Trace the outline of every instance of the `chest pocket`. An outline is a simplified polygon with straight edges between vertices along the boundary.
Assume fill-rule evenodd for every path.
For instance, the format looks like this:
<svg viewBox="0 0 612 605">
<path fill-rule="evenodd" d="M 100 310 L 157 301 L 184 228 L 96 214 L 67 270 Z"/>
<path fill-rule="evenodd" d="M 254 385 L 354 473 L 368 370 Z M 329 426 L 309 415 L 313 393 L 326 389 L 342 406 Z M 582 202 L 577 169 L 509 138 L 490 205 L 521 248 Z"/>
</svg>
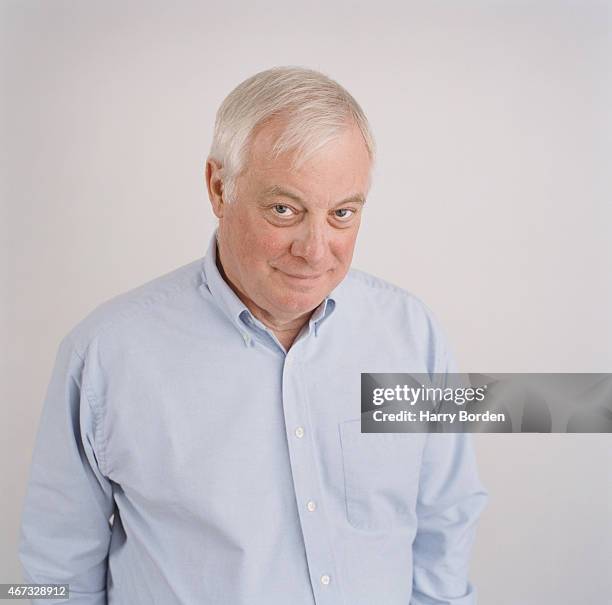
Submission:
<svg viewBox="0 0 612 605">
<path fill-rule="evenodd" d="M 347 520 L 354 528 L 373 530 L 388 530 L 398 526 L 416 524 L 415 509 L 422 452 L 426 435 L 413 433 L 403 434 L 377 433 L 361 433 L 361 424 L 360 419 L 341 422 L 339 427 L 343 461 Z"/>
</svg>

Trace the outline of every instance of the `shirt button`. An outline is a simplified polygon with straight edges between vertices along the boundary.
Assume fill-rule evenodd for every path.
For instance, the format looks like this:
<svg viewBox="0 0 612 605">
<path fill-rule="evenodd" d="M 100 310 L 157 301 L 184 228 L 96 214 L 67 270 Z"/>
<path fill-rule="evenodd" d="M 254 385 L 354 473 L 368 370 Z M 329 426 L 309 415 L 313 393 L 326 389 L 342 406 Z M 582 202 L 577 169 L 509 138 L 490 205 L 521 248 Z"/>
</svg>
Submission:
<svg viewBox="0 0 612 605">
<path fill-rule="evenodd" d="M 307 510 L 310 512 L 314 512 L 316 509 L 316 504 L 313 500 L 307 502 Z"/>
<path fill-rule="evenodd" d="M 299 426 L 295 429 L 295 434 L 297 438 L 301 438 L 303 437 L 305 432 L 304 431 L 303 427 Z"/>
<path fill-rule="evenodd" d="M 246 344 L 250 344 L 250 336 L 246 333 L 242 333 L 243 339 Z"/>
<path fill-rule="evenodd" d="M 325 574 L 321 576 L 320 580 L 322 585 L 329 585 L 331 580 L 330 576 L 326 574 Z"/>
</svg>

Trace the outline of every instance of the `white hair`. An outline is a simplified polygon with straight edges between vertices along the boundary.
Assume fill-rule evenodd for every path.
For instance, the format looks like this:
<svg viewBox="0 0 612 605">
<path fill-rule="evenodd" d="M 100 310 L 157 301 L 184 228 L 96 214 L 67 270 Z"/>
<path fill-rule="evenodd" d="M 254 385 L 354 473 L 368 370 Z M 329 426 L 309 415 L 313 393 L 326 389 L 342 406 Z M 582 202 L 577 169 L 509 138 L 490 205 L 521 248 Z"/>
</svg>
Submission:
<svg viewBox="0 0 612 605">
<path fill-rule="evenodd" d="M 374 162 L 375 144 L 366 116 L 360 106 L 347 90 L 335 81 L 315 70 L 291 66 L 274 68 L 257 73 L 240 84 L 226 97 L 217 111 L 214 133 L 209 158 L 221 164 L 224 196 L 228 202 L 233 200 L 237 178 L 245 168 L 246 155 L 256 129 L 276 117 L 282 117 L 285 122 L 283 130 L 273 145 L 272 154 L 275 158 L 285 152 L 294 151 L 293 166 L 297 167 L 319 149 L 354 125 L 360 129 L 370 158 Z"/>
</svg>

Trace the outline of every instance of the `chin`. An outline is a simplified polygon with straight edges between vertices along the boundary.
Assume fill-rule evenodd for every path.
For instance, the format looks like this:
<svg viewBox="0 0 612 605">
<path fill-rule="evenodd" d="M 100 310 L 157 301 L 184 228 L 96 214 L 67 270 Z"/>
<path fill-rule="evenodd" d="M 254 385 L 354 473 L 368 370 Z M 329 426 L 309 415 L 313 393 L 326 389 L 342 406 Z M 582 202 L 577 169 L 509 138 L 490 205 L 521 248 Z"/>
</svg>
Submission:
<svg viewBox="0 0 612 605">
<path fill-rule="evenodd" d="M 285 292 L 277 297 L 277 307 L 286 312 L 301 314 L 309 312 L 315 309 L 324 299 L 327 294 L 310 291 L 303 292 L 297 291 Z"/>
</svg>

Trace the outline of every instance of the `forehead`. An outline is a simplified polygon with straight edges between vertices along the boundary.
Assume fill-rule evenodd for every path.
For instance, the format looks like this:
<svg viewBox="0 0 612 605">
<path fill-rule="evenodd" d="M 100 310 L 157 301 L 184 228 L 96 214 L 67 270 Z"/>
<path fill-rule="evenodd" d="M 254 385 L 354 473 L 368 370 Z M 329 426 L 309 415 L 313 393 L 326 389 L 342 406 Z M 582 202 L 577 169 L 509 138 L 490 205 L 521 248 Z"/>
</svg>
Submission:
<svg viewBox="0 0 612 605">
<path fill-rule="evenodd" d="M 296 164 L 296 151 L 290 151 L 274 157 L 273 151 L 275 143 L 283 132 L 286 123 L 276 119 L 255 130 L 249 149 L 244 175 L 249 187 L 267 191 L 276 188 L 293 189 L 307 197 L 335 200 L 358 194 L 365 196 L 369 187 L 371 160 L 361 133 L 357 125 L 351 125 L 331 140 Z"/>
</svg>

